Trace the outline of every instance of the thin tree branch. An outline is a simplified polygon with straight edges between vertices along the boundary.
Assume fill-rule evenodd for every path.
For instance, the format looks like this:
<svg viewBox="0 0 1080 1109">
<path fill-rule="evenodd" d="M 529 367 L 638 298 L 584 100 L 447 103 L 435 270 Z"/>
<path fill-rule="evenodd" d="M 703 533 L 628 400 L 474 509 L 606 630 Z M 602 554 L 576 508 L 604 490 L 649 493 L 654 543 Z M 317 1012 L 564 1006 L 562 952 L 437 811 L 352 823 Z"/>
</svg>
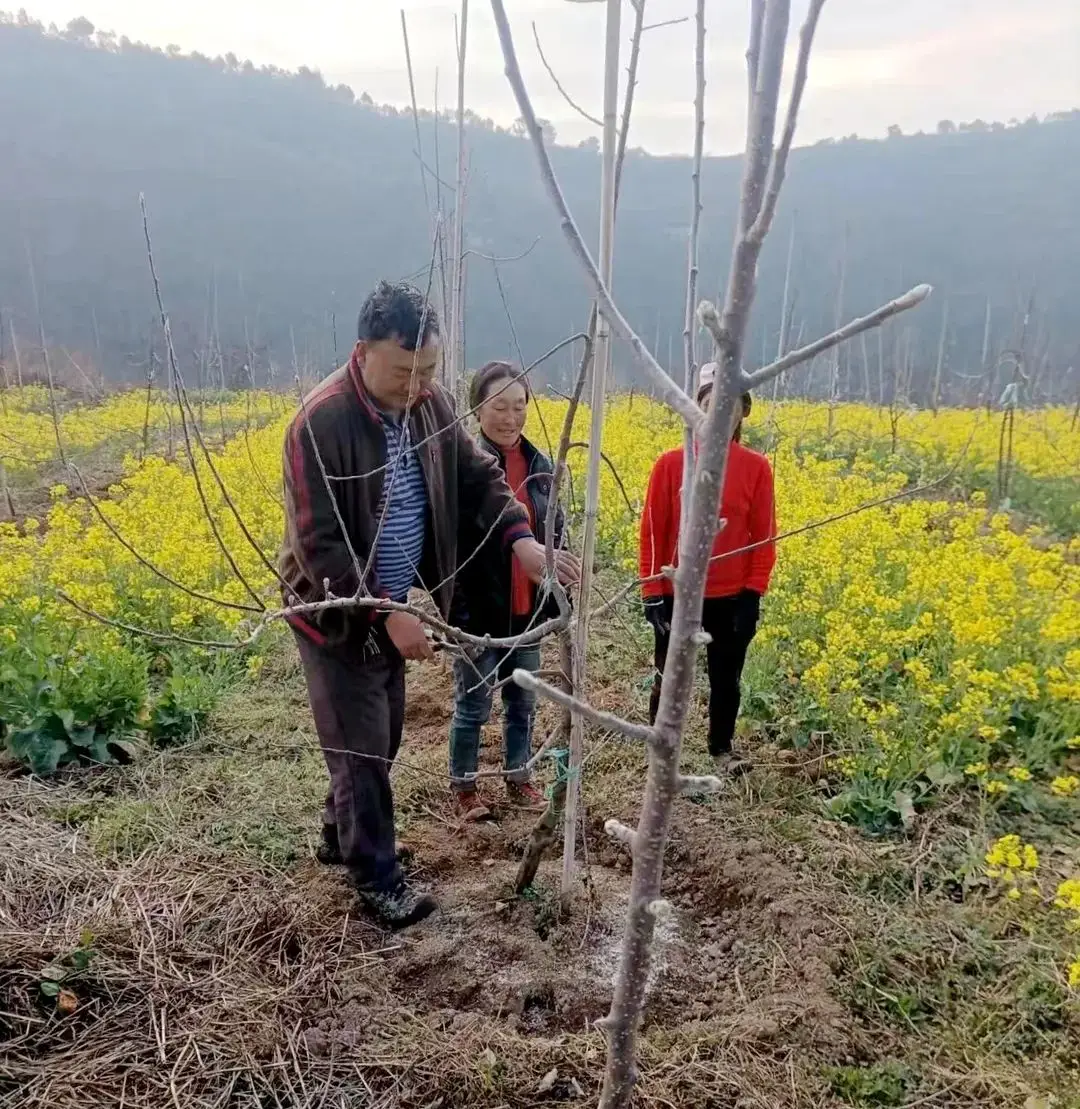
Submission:
<svg viewBox="0 0 1080 1109">
<path fill-rule="evenodd" d="M 684 352 L 684 390 L 688 396 L 695 396 L 698 367 L 696 338 L 698 326 L 696 312 L 699 269 L 699 239 L 702 208 L 701 197 L 701 177 L 705 120 L 704 111 L 705 88 L 705 0 L 697 0 L 695 18 L 695 61 L 694 138 L 691 183 L 692 199 L 691 222 L 688 244 L 688 266 L 683 338 Z M 684 462 L 681 492 L 681 504 L 688 504 L 693 473 L 693 431 L 687 426 L 683 432 Z"/>
<path fill-rule="evenodd" d="M 699 427 L 702 421 L 702 414 L 693 401 L 674 384 L 617 308 L 605 284 L 573 218 L 553 169 L 537 119 L 523 81 L 503 0 L 491 0 L 493 13 L 497 25 L 507 75 L 533 144 L 547 192 L 560 217 L 563 233 L 586 274 L 604 316 L 614 333 L 630 346 L 639 364 L 652 379 L 662 401 L 679 413 L 690 426 Z"/>
<path fill-rule="evenodd" d="M 179 370 L 173 345 L 170 320 L 165 310 L 153 256 L 148 217 L 144 195 L 140 194 L 139 200 L 142 214 L 144 234 L 155 297 L 165 340 L 167 355 L 181 418 L 186 450 L 196 487 L 205 516 L 220 549 L 233 572 L 260 609 L 266 609 L 262 599 L 243 574 L 222 536 L 210 509 L 191 445 L 190 436 L 179 384 Z"/>
<path fill-rule="evenodd" d="M 549 63 L 544 53 L 535 20 L 532 24 L 533 34 L 537 52 L 544 67 L 555 86 L 566 102 L 572 109 L 589 122 L 598 127 L 603 127 L 602 121 L 589 113 L 578 104 L 574 100 L 565 89 Z"/>
<path fill-rule="evenodd" d="M 859 317 L 833 332 L 805 346 L 792 351 L 767 366 L 752 372 L 741 374 L 741 383 L 744 390 L 750 390 L 768 381 L 796 365 L 807 361 L 849 339 L 863 332 L 879 326 L 891 317 L 915 307 L 922 303 L 933 292 L 930 284 L 921 284 L 863 317 Z M 704 325 L 712 332 L 717 326 L 715 311 L 711 305 L 703 304 L 699 311 Z"/>
<path fill-rule="evenodd" d="M 119 531 L 106 515 L 97 500 L 92 494 L 82 473 L 74 463 L 69 462 L 67 468 L 75 474 L 82 488 L 84 496 L 104 526 L 129 554 L 148 570 L 165 582 L 195 599 L 227 608 L 252 613 L 259 613 L 264 611 L 251 605 L 226 601 L 198 591 L 185 585 L 162 570 L 141 554 Z"/>
<path fill-rule="evenodd" d="M 622 174 L 627 147 L 639 66 L 645 7 L 645 0 L 631 0 L 635 13 L 635 20 L 631 38 L 630 53 L 627 68 L 627 83 L 618 133 L 618 143 L 615 164 L 615 181 L 614 186 L 615 206 L 617 210 L 621 186 Z"/>
<path fill-rule="evenodd" d="M 586 333 L 578 333 L 562 340 L 533 362 L 524 368 L 521 373 L 491 392 L 486 399 L 491 399 L 512 386 L 515 382 L 525 377 L 544 362 L 568 346 L 580 340 L 587 339 Z M 452 431 L 468 417 L 478 412 L 479 404 L 466 410 L 451 423 L 433 432 L 424 438 L 410 445 L 410 449 L 416 451 L 430 442 Z M 381 466 L 361 474 L 351 475 L 330 475 L 328 479 L 332 482 L 342 482 L 366 479 L 386 471 L 391 466 L 389 462 Z"/>
<path fill-rule="evenodd" d="M 649 742 L 655 737 L 653 728 L 628 721 L 614 714 L 596 709 L 586 702 L 563 691 L 541 680 L 530 672 L 519 668 L 514 670 L 513 675 L 514 681 L 521 687 L 579 714 L 596 726 L 622 734 L 632 739 Z"/>
<path fill-rule="evenodd" d="M 786 173 L 786 169 L 807 80 L 809 60 L 817 25 L 825 0 L 812 0 L 807 17 L 800 33 L 800 46 L 782 136 L 771 163 L 764 201 L 748 237 L 760 245 L 770 229 Z"/>
</svg>

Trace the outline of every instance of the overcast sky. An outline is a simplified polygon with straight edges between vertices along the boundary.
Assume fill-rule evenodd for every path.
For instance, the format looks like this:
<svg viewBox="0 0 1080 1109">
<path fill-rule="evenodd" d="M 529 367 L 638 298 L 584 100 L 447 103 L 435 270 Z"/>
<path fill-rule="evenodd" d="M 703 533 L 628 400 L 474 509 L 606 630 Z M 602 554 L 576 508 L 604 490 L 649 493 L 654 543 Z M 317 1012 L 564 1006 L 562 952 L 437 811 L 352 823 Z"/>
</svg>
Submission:
<svg viewBox="0 0 1080 1109">
<path fill-rule="evenodd" d="M 1000 120 L 1080 107 L 1080 0 L 828 0 L 822 17 L 798 141 L 851 134 L 880 137 L 893 122 L 907 131 L 931 130 L 942 118 Z M 227 52 L 292 69 L 304 64 L 381 102 L 406 104 L 409 95 L 398 9 L 406 9 L 420 102 L 433 105 L 437 70 L 440 104 L 447 105 L 455 94 L 453 22 L 460 0 L 183 0 L 170 4 L 137 0 L 23 0 L 28 12 L 47 23 L 85 15 L 99 28 L 162 46 L 172 43 L 213 55 Z M 530 25 L 535 21 L 546 55 L 569 94 L 594 115 L 600 115 L 604 4 L 559 0 L 512 0 L 507 4 L 527 82 L 539 114 L 553 121 L 561 141 L 577 142 L 598 130 L 566 106 L 539 61 Z M 685 152 L 692 142 L 693 27 L 688 23 L 656 29 L 646 35 L 631 141 L 656 153 Z M 747 0 L 707 0 L 708 64 L 707 151 L 723 154 L 739 147 L 742 136 Z M 508 124 L 518 115 L 501 69 L 501 58 L 488 2 L 472 0 L 469 26 L 467 104 L 478 113 Z M 695 0 L 647 0 L 647 23 L 692 15 Z M 800 20 L 808 0 L 794 0 L 795 14 Z M 625 3 L 624 30 L 629 31 L 632 11 Z"/>
</svg>

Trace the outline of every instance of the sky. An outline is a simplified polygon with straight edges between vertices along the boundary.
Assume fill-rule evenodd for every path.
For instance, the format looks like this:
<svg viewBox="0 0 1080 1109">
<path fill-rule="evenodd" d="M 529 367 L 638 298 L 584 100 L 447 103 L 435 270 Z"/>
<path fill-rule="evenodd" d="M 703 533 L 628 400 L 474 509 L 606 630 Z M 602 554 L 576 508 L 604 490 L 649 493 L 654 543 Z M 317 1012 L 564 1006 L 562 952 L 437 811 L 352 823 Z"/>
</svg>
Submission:
<svg viewBox="0 0 1080 1109">
<path fill-rule="evenodd" d="M 853 134 L 880 138 L 892 123 L 906 131 L 933 130 L 940 119 L 1000 121 L 1080 107 L 1080 0 L 827 0 L 819 27 L 797 143 Z M 23 0 L 31 16 L 61 25 L 81 14 L 102 29 L 160 46 L 171 44 L 213 56 L 231 51 L 258 64 L 318 68 L 330 83 L 343 82 L 381 102 L 405 105 L 409 97 L 399 11 L 406 10 L 419 103 L 429 105 L 449 106 L 457 95 L 453 21 L 461 0 L 191 0 L 170 4 L 132 0 Z M 553 123 L 560 142 L 576 143 L 600 131 L 565 103 L 539 59 L 532 24 L 548 61 L 569 95 L 592 116 L 601 115 L 604 4 L 567 0 L 509 0 L 507 6 L 526 82 L 538 114 Z M 687 21 L 650 30 L 644 38 L 631 142 L 658 154 L 687 152 L 692 145 L 693 25 Z M 743 144 L 747 0 L 707 0 L 707 153 L 729 153 Z M 466 102 L 472 110 L 508 126 L 518 114 L 504 72 L 488 0 L 470 0 Z M 646 0 L 646 24 L 693 16 L 695 0 Z M 623 3 L 623 69 L 632 16 L 630 3 Z M 793 20 L 801 22 L 808 0 L 793 0 Z"/>
</svg>

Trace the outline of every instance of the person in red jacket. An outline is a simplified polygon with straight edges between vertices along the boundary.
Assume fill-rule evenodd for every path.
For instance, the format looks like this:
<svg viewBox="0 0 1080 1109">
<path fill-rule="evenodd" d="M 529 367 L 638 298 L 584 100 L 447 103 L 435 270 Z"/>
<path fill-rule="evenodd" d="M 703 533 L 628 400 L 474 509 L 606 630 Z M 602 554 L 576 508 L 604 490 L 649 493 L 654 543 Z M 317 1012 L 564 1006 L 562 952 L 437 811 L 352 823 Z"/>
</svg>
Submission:
<svg viewBox="0 0 1080 1109">
<path fill-rule="evenodd" d="M 707 666 L 710 688 L 708 748 L 719 770 L 734 774 L 749 770 L 749 761 L 735 754 L 732 745 L 740 702 L 740 683 L 747 652 L 758 626 L 761 599 L 768 589 L 775 560 L 776 527 L 772 467 L 765 456 L 741 445 L 741 426 L 751 409 L 751 396 L 744 393 L 742 414 L 730 445 L 719 517 L 727 523 L 716 535 L 705 587 L 702 627 L 712 638 L 707 648 Z M 663 567 L 677 565 L 684 452 L 681 447 L 661 454 L 651 472 L 640 529 L 639 565 L 645 614 L 655 633 L 655 675 L 650 700 L 650 723 L 655 722 L 661 691 L 661 678 L 666 660 L 674 601 L 672 580 L 660 575 Z M 707 410 L 716 374 L 716 363 L 708 363 L 701 368 L 698 403 Z"/>
</svg>

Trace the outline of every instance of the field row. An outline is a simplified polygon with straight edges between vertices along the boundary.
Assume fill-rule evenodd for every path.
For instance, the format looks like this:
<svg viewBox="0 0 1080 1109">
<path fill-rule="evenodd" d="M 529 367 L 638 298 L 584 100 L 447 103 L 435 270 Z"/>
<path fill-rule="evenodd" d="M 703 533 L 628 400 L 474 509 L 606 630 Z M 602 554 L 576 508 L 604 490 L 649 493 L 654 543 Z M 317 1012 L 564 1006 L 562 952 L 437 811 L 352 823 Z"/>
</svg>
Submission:
<svg viewBox="0 0 1080 1109">
<path fill-rule="evenodd" d="M 837 813 L 878 829 L 899 822 L 908 799 L 917 808 L 943 789 L 977 785 L 995 805 L 1043 806 L 1056 814 L 1080 785 L 1076 735 L 1080 734 L 1080 572 L 1077 540 L 1059 543 L 1035 526 L 1019 532 L 1007 515 L 990 511 L 978 491 L 966 501 L 933 493 L 866 511 L 782 541 L 774 587 L 751 662 L 749 709 L 752 718 L 789 745 L 826 741 Z M 73 724 L 106 736 L 132 728 L 145 710 L 149 688 L 176 671 L 182 692 L 194 654 L 179 643 L 149 642 L 83 618 L 65 598 L 109 620 L 197 640 L 241 634 L 252 621 L 253 594 L 274 603 L 273 559 L 282 530 L 280 449 L 286 417 L 232 440 L 215 455 L 215 465 L 259 551 L 246 542 L 206 463 L 199 460 L 203 489 L 241 577 L 233 574 L 203 513 L 189 467 L 157 457 L 130 463 L 128 476 L 93 508 L 61 485 L 44 520 L 0 526 L 0 692 L 3 719 L 20 724 L 58 708 L 74 711 Z M 832 458 L 820 411 L 803 404 L 754 417 L 751 440 L 772 441 L 781 531 L 797 530 L 900 491 L 910 479 L 905 469 L 875 447 Z M 634 563 L 637 512 L 653 459 L 679 441 L 679 426 L 651 401 L 637 397 L 613 400 L 607 415 L 599 554 L 605 578 L 624 580 Z M 563 402 L 540 401 L 527 430 L 541 443 L 561 425 Z M 583 457 L 571 458 L 579 506 Z"/>
</svg>

